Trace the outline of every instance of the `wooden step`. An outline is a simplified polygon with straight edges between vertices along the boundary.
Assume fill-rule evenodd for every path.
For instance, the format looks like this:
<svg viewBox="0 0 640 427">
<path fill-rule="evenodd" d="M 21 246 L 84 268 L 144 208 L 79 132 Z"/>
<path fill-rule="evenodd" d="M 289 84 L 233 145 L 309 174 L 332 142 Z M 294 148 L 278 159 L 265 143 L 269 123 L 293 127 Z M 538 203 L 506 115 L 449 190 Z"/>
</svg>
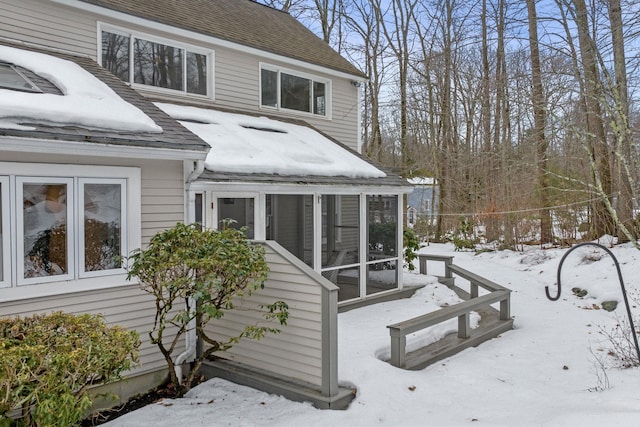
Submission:
<svg viewBox="0 0 640 427">
<path fill-rule="evenodd" d="M 470 347 L 475 347 L 484 342 L 497 337 L 501 334 L 513 328 L 513 319 L 505 320 L 500 320 L 497 314 L 491 319 L 485 319 L 481 326 L 471 330 L 469 338 L 463 339 L 458 337 L 456 332 L 449 334 L 443 338 L 427 346 L 406 354 L 406 369 L 413 370 L 420 370 L 434 363 L 451 356 Z"/>
</svg>

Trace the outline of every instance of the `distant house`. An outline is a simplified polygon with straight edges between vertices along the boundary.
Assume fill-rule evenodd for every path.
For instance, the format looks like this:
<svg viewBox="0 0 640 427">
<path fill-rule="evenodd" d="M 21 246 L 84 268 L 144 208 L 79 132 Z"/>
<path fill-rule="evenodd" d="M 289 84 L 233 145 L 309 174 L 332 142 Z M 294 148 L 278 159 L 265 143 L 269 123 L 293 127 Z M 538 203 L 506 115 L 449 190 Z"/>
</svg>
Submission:
<svg viewBox="0 0 640 427">
<path fill-rule="evenodd" d="M 374 298 L 391 297 L 402 292 L 402 196 L 412 189 L 405 181 L 373 164 L 360 154 L 360 85 L 367 77 L 288 14 L 245 0 L 0 0 L 0 315 L 18 315 L 55 310 L 104 313 L 108 321 L 139 330 L 144 339 L 153 319 L 153 303 L 112 259 L 147 244 L 152 235 L 179 222 L 196 222 L 215 229 L 227 217 L 248 228 L 248 237 L 265 245 L 271 273 L 264 290 L 241 302 L 241 309 L 225 317 L 215 332 L 228 336 L 257 317 L 250 309 L 265 298 L 286 300 L 291 310 L 289 324 L 277 335 L 255 342 L 242 342 L 207 365 L 208 372 L 298 399 L 310 400 L 320 407 L 343 407 L 354 394 L 338 385 L 337 309 Z M 142 350 L 142 363 L 117 390 L 124 396 L 153 386 L 164 378 L 162 355 L 145 340 Z M 192 334 L 181 349 L 180 361 L 188 362 L 197 349 Z"/>
<path fill-rule="evenodd" d="M 407 204 L 406 221 L 408 226 L 415 226 L 420 219 L 427 221 L 430 224 L 437 214 L 437 210 L 439 197 L 439 188 L 434 178 L 428 177 L 421 177 L 408 179 L 409 184 L 413 186 L 413 190 L 407 196 Z"/>
</svg>

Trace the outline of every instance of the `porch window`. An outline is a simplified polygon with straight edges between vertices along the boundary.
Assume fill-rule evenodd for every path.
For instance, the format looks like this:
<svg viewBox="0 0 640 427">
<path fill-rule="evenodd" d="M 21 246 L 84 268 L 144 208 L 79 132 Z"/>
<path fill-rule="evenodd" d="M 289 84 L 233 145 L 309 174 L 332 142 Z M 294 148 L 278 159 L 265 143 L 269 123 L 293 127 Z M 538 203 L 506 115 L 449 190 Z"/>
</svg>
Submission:
<svg viewBox="0 0 640 427">
<path fill-rule="evenodd" d="M 261 106 L 309 113 L 320 116 L 328 116 L 328 80 L 312 77 L 271 66 L 263 66 L 260 71 L 261 79 Z"/>
<path fill-rule="evenodd" d="M 200 226 L 200 229 L 204 227 L 204 193 L 195 193 L 195 215 L 194 222 Z"/>
<path fill-rule="evenodd" d="M 368 195 L 367 200 L 368 243 L 367 248 L 367 295 L 395 288 L 398 281 L 398 197 L 386 195 Z"/>
<path fill-rule="evenodd" d="M 102 40 L 101 47 L 101 65 L 125 82 L 166 89 L 182 92 L 187 94 L 209 96 L 210 76 L 209 70 L 212 52 L 192 47 L 182 46 L 177 43 L 155 41 L 124 31 L 103 31 L 101 33 Z"/>
<path fill-rule="evenodd" d="M 125 271 L 122 265 L 122 258 L 140 244 L 140 173 L 138 168 L 0 163 L 0 170 L 11 175 L 0 176 L 0 287 L 10 288 L 19 286 L 60 282 L 73 282 L 75 289 L 93 289 L 95 283 L 105 286 L 125 284 Z M 96 282 L 85 282 L 81 279 L 118 275 L 122 278 Z M 47 170 L 49 176 L 38 176 L 37 171 Z M 44 286 L 45 292 L 50 292 L 55 288 Z M 31 176 L 20 175 L 20 172 L 32 172 Z M 16 219 L 11 224 L 9 217 Z M 16 239 L 8 239 L 11 234 Z"/>
<path fill-rule="evenodd" d="M 230 226 L 237 229 L 244 227 L 246 227 L 246 237 L 249 239 L 253 239 L 255 235 L 255 214 L 254 216 L 255 203 L 254 198 L 217 198 L 218 216 L 218 225 L 220 226 L 223 221 L 229 219 L 233 220 Z"/>
</svg>

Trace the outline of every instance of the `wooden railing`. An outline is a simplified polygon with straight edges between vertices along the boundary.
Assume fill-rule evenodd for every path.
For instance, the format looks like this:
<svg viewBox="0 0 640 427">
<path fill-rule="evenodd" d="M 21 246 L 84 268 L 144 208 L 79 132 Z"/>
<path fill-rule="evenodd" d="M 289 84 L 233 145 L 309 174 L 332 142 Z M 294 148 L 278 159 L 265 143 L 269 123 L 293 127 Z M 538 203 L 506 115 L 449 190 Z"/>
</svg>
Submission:
<svg viewBox="0 0 640 427">
<path fill-rule="evenodd" d="M 454 354 L 466 348 L 478 345 L 482 342 L 495 337 L 501 333 L 512 328 L 513 322 L 510 313 L 510 290 L 452 263 L 453 257 L 436 255 L 421 254 L 419 257 L 421 273 L 426 273 L 426 261 L 440 261 L 445 263 L 445 278 L 452 280 L 454 274 L 469 281 L 470 285 L 469 299 L 455 305 L 446 307 L 424 315 L 388 326 L 391 340 L 391 354 L 390 363 L 395 366 L 408 369 L 425 366 L 443 358 Z M 456 317 L 458 318 L 457 339 L 442 340 L 415 351 L 408 357 L 406 350 L 406 337 L 410 334 Z M 496 311 L 489 305 L 500 302 L 499 320 L 487 321 L 474 330 L 470 329 L 470 313 L 483 309 L 485 313 L 491 310 Z M 490 292 L 479 297 L 478 287 Z"/>
</svg>

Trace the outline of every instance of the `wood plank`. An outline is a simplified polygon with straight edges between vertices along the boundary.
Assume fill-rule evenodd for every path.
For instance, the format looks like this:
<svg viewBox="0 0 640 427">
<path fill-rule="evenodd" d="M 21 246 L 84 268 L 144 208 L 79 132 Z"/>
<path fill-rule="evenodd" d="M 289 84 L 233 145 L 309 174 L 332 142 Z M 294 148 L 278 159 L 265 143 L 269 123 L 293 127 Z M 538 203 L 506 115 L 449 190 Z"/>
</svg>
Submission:
<svg viewBox="0 0 640 427">
<path fill-rule="evenodd" d="M 446 307 L 436 311 L 401 322 L 387 326 L 393 335 L 401 334 L 406 335 L 447 320 L 478 309 L 479 308 L 502 300 L 509 297 L 510 291 L 504 290 L 494 292 L 451 306 Z"/>
<path fill-rule="evenodd" d="M 470 337 L 465 339 L 459 338 L 456 333 L 451 333 L 444 338 L 427 346 L 413 352 L 407 353 L 405 361 L 405 369 L 416 370 L 422 369 L 438 361 L 456 354 L 466 348 L 475 347 L 484 342 L 497 337 L 501 334 L 513 328 L 513 320 L 505 321 L 496 321 L 484 327 L 475 329 L 470 332 Z"/>
<path fill-rule="evenodd" d="M 459 276 L 472 282 L 490 291 L 503 291 L 508 289 L 496 283 L 478 275 L 467 270 L 454 264 L 449 266 L 450 270 Z"/>
</svg>

